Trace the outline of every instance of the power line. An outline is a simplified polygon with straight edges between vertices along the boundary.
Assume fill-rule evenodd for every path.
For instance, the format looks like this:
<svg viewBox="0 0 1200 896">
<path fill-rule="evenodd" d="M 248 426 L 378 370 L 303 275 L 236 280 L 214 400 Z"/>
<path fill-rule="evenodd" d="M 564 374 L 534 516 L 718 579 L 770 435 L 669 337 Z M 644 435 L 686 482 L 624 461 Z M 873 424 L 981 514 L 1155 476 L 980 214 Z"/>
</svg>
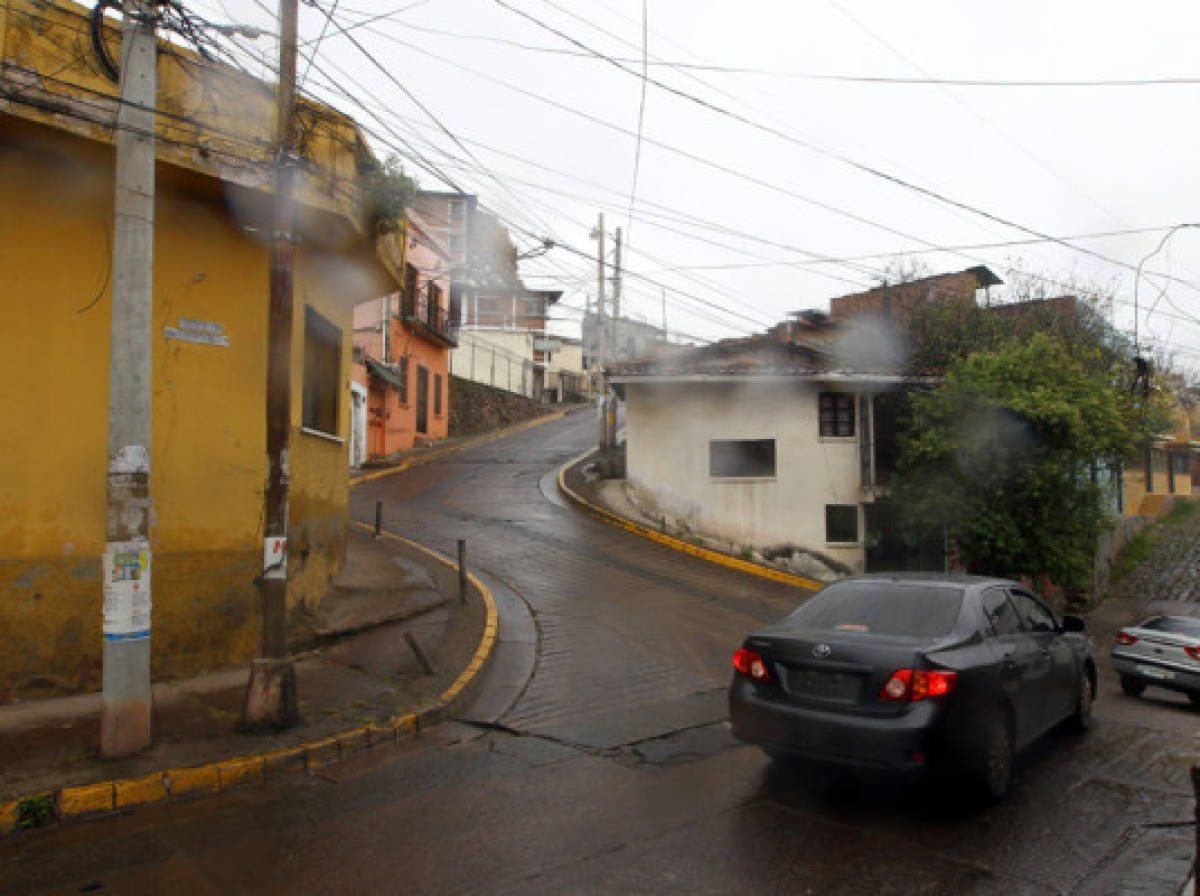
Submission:
<svg viewBox="0 0 1200 896">
<path fill-rule="evenodd" d="M 663 90 L 717 114 L 831 159 L 854 169 L 942 204 L 968 212 L 984 219 L 1062 246 L 1071 250 L 1129 270 L 1134 270 L 1134 266 L 1081 247 L 1074 246 L 1064 241 L 996 214 L 948 196 L 936 190 L 916 184 L 868 164 L 853 159 L 759 122 L 653 78 L 646 78 L 649 82 Z M 496 4 L 531 22 L 535 25 L 588 52 L 623 72 L 635 77 L 639 75 L 613 58 L 593 48 L 504 0 L 493 0 Z M 1200 286 L 1189 284 L 1200 292 Z"/>
<path fill-rule="evenodd" d="M 647 0 L 642 0 L 642 45 L 643 49 L 642 60 L 643 70 L 642 75 L 633 170 L 629 199 L 626 240 L 631 242 L 632 226 L 632 217 L 637 188 L 641 151 L 647 88 L 648 28 L 648 5 Z"/>
<path fill-rule="evenodd" d="M 931 251 L 937 250 L 938 251 L 943 251 L 945 247 L 939 247 L 931 243 L 925 241 Z M 1046 282 L 1055 282 L 1051 278 L 1047 278 L 1040 275 L 1033 275 Z M 1052 242 L 1057 242 L 1064 238 L 1051 237 L 1046 238 Z M 472 71 L 463 66 L 458 66 L 454 63 L 447 63 L 452 65 L 456 65 L 456 67 L 463 68 L 468 71 Z M 528 94 L 528 91 L 523 91 L 519 88 L 515 88 L 520 92 Z M 590 261 L 590 252 L 587 255 L 588 260 Z M 1155 276 L 1163 276 L 1156 273 L 1155 272 Z M 544 98 L 538 98 L 535 94 L 535 98 L 542 99 L 544 100 Z M 435 55 L 433 58 L 440 58 Z M 910 238 L 917 239 L 914 237 L 908 237 Z M 446 60 L 442 60 L 440 61 L 446 62 Z M 513 85 L 505 85 L 511 87 Z M 476 161 L 478 165 L 479 164 L 477 159 Z M 895 253 L 888 253 L 891 254 L 897 254 Z M 433 55 L 435 54 L 427 54 L 429 55 Z M 1192 284 L 1187 284 L 1190 286 Z M 416 49 L 420 48 L 413 48 Z"/>
<path fill-rule="evenodd" d="M 644 63 L 649 66 L 688 72 L 758 76 L 782 79 L 873 85 L 974 87 L 995 88 L 1086 88 L 1200 86 L 1200 77 L 1167 77 L 1072 79 L 988 79 L 976 78 L 880 76 L 793 71 L 706 63 L 696 63 L 655 57 Z M 493 35 L 468 33 L 407 22 L 395 22 L 406 29 L 464 40 L 491 43 L 529 52 L 583 59 L 596 59 L 592 53 L 570 48 L 535 45 Z M 642 56 L 612 56 L 616 61 L 630 65 L 643 64 Z"/>
</svg>

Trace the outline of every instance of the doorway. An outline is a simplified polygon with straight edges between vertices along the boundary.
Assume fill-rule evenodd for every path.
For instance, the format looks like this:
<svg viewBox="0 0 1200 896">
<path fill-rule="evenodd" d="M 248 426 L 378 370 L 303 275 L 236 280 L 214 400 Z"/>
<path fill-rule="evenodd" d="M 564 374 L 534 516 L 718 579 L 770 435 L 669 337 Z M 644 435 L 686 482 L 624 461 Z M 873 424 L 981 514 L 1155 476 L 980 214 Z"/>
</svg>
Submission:
<svg viewBox="0 0 1200 896">
<path fill-rule="evenodd" d="M 429 382 L 429 370 L 418 364 L 416 382 L 416 420 L 415 429 L 417 434 L 428 434 L 428 404 Z"/>
</svg>

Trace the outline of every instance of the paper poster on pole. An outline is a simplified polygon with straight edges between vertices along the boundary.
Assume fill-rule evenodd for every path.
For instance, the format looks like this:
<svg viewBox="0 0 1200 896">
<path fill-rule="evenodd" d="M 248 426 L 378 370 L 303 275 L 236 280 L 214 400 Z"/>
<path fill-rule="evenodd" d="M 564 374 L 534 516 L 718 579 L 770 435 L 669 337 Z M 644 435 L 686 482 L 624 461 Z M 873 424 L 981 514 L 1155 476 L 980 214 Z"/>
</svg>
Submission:
<svg viewBox="0 0 1200 896">
<path fill-rule="evenodd" d="M 106 641 L 140 640 L 150 637 L 152 604 L 150 551 L 144 542 L 110 543 L 106 546 L 103 569 L 104 577 L 103 636 Z"/>
<path fill-rule="evenodd" d="M 276 579 L 287 580 L 287 537 L 269 537 L 264 540 L 263 579 Z"/>
</svg>

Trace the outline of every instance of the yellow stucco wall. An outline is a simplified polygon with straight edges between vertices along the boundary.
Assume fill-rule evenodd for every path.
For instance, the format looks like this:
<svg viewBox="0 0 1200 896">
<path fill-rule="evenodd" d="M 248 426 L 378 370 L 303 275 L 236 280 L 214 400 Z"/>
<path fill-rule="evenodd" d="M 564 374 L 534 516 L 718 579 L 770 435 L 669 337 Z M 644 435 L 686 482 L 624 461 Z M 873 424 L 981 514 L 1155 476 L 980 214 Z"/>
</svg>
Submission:
<svg viewBox="0 0 1200 896">
<path fill-rule="evenodd" d="M 0 110 L 0 375 L 6 381 L 10 424 L 0 429 L 0 630 L 7 632 L 7 650 L 0 653 L 0 702 L 36 694 L 98 688 L 102 659 L 100 558 L 104 548 L 111 292 L 113 157 L 109 130 L 84 125 L 70 115 L 53 115 L 14 104 Z M 249 186 L 268 182 L 261 164 L 232 171 L 227 159 L 167 142 L 159 145 L 155 243 L 151 489 L 154 506 L 153 669 L 156 678 L 184 675 L 253 657 L 259 641 L 259 598 L 253 583 L 262 563 L 268 255 L 259 235 L 268 201 Z M 341 186 L 317 200 L 324 187 L 352 175 L 354 160 L 347 143 L 310 134 L 309 160 L 330 159 L 330 170 L 314 172 L 301 186 L 298 219 L 304 234 L 297 252 L 293 350 L 290 605 L 319 598 L 345 550 L 351 307 L 397 285 L 385 279 Z M 301 433 L 305 305 L 310 305 L 343 332 L 337 441 Z M 33 27 L 34 19 L 10 11 L 0 27 L 6 62 L 16 59 L 111 91 L 111 84 L 87 77 L 85 53 L 71 69 L 62 42 L 71 29 Z M 217 103 L 215 88 L 191 85 L 223 113 L 224 128 L 244 127 L 247 145 L 268 132 L 269 91 L 260 90 L 254 108 Z M 182 317 L 217 323 L 230 341 L 226 348 L 167 339 L 163 331 Z M 15 0 L 11 10 L 34 10 L 43 20 L 58 14 L 54 6 Z M 197 96 L 183 89 L 165 108 L 202 109 Z M 159 63 L 167 100 L 175 76 Z M 332 116 L 329 127 L 342 127 L 346 120 Z"/>
</svg>

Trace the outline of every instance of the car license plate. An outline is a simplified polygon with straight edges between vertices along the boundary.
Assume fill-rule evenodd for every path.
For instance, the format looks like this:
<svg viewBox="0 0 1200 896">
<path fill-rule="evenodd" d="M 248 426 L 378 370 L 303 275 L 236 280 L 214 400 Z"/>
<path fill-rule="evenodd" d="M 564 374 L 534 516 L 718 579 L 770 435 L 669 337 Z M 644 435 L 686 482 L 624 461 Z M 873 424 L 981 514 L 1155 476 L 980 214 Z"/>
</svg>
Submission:
<svg viewBox="0 0 1200 896">
<path fill-rule="evenodd" d="M 1173 679 L 1175 676 L 1173 671 L 1145 665 L 1136 665 L 1135 668 L 1138 673 L 1146 677 L 1161 680 L 1166 680 Z"/>
<path fill-rule="evenodd" d="M 843 702 L 855 702 L 858 698 L 861 688 L 861 676 L 855 674 L 798 667 L 789 667 L 787 671 L 787 690 L 794 695 L 824 700 Z"/>
</svg>

